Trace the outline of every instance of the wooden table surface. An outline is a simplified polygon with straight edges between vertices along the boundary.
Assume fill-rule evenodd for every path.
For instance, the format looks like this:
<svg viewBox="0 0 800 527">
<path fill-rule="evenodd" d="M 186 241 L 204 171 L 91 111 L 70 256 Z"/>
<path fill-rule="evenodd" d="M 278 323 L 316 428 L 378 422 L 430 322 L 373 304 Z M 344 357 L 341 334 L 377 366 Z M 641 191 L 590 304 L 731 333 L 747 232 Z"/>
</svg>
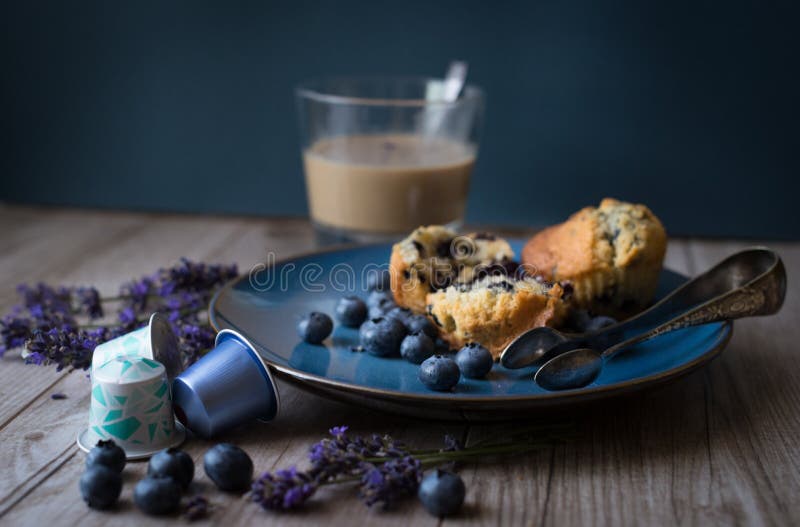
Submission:
<svg viewBox="0 0 800 527">
<path fill-rule="evenodd" d="M 559 417 L 577 421 L 579 432 L 576 440 L 524 456 L 464 465 L 460 470 L 468 489 L 465 508 L 459 517 L 441 521 L 428 515 L 413 499 L 391 513 L 368 509 L 356 499 L 353 489 L 322 489 L 305 511 L 291 514 L 266 513 L 243 497 L 215 492 L 200 467 L 202 455 L 212 443 L 192 438 L 184 446 L 199 465 L 193 491 L 207 496 L 215 506 L 209 521 L 221 524 L 434 525 L 672 525 L 743 524 L 797 525 L 800 521 L 800 361 L 797 356 L 800 333 L 798 282 L 791 279 L 800 273 L 800 243 L 763 243 L 781 252 L 790 276 L 786 305 L 778 316 L 738 321 L 730 345 L 710 366 L 669 385 Z M 68 210 L 0 205 L 0 312 L 5 313 L 16 301 L 15 284 L 40 281 L 73 285 L 95 284 L 102 293 L 114 294 L 122 281 L 174 263 L 181 256 L 205 262 L 238 263 L 242 271 L 264 260 L 267 250 L 284 257 L 314 248 L 315 240 L 308 222 L 298 219 L 263 219 Z M 8 525 L 136 525 L 146 520 L 153 523 L 185 523 L 184 518 L 148 519 L 132 506 L 132 487 L 145 472 L 146 463 L 128 464 L 120 505 L 113 513 L 88 510 L 79 497 L 77 483 L 85 458 L 75 445 L 76 434 L 86 425 L 90 385 L 84 371 L 56 372 L 54 368 L 24 365 L 17 350 L 0 359 L 0 523 Z M 304 463 L 308 447 L 334 425 L 348 424 L 355 432 L 386 432 L 420 447 L 438 446 L 445 432 L 472 441 L 513 428 L 515 423 L 488 425 L 442 423 L 391 416 L 331 401 L 279 384 L 283 404 L 277 420 L 252 424 L 220 438 L 241 445 L 253 458 L 257 472 Z M 666 266 L 694 275 L 734 251 L 755 242 L 678 239 L 670 242 Z M 68 395 L 63 401 L 49 398 L 56 391 Z"/>
</svg>

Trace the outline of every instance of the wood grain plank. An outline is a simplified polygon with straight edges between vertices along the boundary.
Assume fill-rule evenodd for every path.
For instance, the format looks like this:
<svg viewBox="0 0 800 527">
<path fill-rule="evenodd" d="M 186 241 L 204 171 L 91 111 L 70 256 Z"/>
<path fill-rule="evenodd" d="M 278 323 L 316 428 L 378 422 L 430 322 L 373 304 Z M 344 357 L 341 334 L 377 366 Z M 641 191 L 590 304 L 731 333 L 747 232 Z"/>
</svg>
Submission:
<svg viewBox="0 0 800 527">
<path fill-rule="evenodd" d="M 800 270 L 800 248 L 795 244 L 769 244 L 781 254 L 789 274 L 787 299 L 781 312 L 774 316 L 748 319 L 736 322 L 734 338 L 723 356 L 710 367 L 706 373 L 709 411 L 709 453 L 711 460 L 711 490 L 724 508 L 736 511 L 740 518 L 754 522 L 779 524 L 800 517 L 800 505 L 795 498 L 800 492 L 800 446 L 797 441 L 800 429 L 800 369 L 796 356 L 798 333 L 797 322 L 800 318 L 800 289 L 793 279 Z M 749 242 L 705 242 L 691 244 L 691 254 L 698 267 L 705 268 L 733 252 L 754 244 Z"/>
</svg>

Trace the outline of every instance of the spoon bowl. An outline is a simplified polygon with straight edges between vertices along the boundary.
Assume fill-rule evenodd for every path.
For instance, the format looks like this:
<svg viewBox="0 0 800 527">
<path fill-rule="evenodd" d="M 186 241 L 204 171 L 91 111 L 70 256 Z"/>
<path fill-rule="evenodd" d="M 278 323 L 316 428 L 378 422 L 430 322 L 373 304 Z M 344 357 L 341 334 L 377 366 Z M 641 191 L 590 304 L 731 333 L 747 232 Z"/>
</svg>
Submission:
<svg viewBox="0 0 800 527">
<path fill-rule="evenodd" d="M 534 379 L 537 384 L 547 390 L 556 391 L 581 388 L 593 382 L 599 375 L 603 366 L 603 359 L 601 353 L 588 348 L 579 348 L 561 354 L 549 360 L 536 372 Z"/>
<path fill-rule="evenodd" d="M 538 365 L 546 362 L 549 357 L 549 351 L 561 344 L 570 340 L 568 336 L 555 329 L 543 325 L 522 334 L 512 341 L 500 357 L 500 361 L 503 366 L 510 369 L 517 369 L 532 365 Z M 514 350 L 524 350 L 524 353 L 515 353 Z M 509 348 L 513 351 L 508 352 Z"/>
</svg>

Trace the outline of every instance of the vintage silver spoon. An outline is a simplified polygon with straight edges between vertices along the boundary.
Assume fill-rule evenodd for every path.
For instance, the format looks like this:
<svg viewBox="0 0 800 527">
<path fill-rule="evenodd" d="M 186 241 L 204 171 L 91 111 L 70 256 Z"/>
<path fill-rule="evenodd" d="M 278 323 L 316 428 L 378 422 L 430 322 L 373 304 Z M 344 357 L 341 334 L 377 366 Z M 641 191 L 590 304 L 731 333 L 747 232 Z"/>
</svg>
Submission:
<svg viewBox="0 0 800 527">
<path fill-rule="evenodd" d="M 766 249 L 752 249 L 736 254 L 722 263 L 733 259 L 740 264 L 730 268 L 729 274 L 705 274 L 702 281 L 695 281 L 691 289 L 696 293 L 697 300 L 691 308 L 657 326 L 609 347 L 602 352 L 587 348 L 574 349 L 560 354 L 546 362 L 537 372 L 534 379 L 543 388 L 554 391 L 580 388 L 594 381 L 600 373 L 604 364 L 622 350 L 636 344 L 675 330 L 708 323 L 741 318 L 774 314 L 782 307 L 786 290 L 786 275 L 784 265 L 776 253 Z"/>
<path fill-rule="evenodd" d="M 780 259 L 769 249 L 756 247 L 741 251 L 730 256 L 700 275 L 686 282 L 648 309 L 625 321 L 588 334 L 577 334 L 563 333 L 550 327 L 538 327 L 521 334 L 508 345 L 501 355 L 500 362 L 505 368 L 516 369 L 532 365 L 539 366 L 561 353 L 578 348 L 604 348 L 621 341 L 627 336 L 641 333 L 681 314 L 714 296 L 725 292 L 726 283 L 737 280 L 739 284 L 743 283 L 743 277 L 754 276 L 754 269 L 761 269 Z"/>
</svg>

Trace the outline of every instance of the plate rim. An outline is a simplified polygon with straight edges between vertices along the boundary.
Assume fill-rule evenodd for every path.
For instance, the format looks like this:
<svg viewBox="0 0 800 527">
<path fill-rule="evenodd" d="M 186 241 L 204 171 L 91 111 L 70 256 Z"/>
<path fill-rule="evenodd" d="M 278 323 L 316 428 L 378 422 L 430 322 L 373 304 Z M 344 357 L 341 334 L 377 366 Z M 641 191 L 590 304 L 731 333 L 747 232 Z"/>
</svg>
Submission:
<svg viewBox="0 0 800 527">
<path fill-rule="evenodd" d="M 332 379 L 293 368 L 287 365 L 277 364 L 259 352 L 263 361 L 270 367 L 302 383 L 314 383 L 360 395 L 377 396 L 383 399 L 396 400 L 405 400 L 411 402 L 431 401 L 462 405 L 469 405 L 479 403 L 513 402 L 530 404 L 556 402 L 568 402 L 581 399 L 591 399 L 644 388 L 650 385 L 654 386 L 689 373 L 716 358 L 727 345 L 733 335 L 733 320 L 722 322 L 714 344 L 700 356 L 685 364 L 647 376 L 606 385 L 524 395 L 465 395 L 454 397 L 450 394 L 434 392 L 422 394 L 383 389 Z M 208 320 L 215 331 L 230 329 L 245 334 L 234 323 L 226 319 L 227 325 L 222 325 L 216 316 L 214 307 L 221 295 L 243 280 L 249 280 L 249 273 L 240 275 L 230 280 L 213 295 L 208 307 Z M 369 244 L 339 244 L 319 249 L 307 251 L 275 260 L 274 265 L 284 264 L 299 259 L 351 250 L 381 246 L 387 243 L 371 243 Z M 261 344 L 249 337 L 250 342 L 258 349 L 264 349 Z M 684 274 L 665 267 L 661 271 L 666 270 L 686 278 Z M 512 237 L 513 242 L 519 240 Z"/>
</svg>

